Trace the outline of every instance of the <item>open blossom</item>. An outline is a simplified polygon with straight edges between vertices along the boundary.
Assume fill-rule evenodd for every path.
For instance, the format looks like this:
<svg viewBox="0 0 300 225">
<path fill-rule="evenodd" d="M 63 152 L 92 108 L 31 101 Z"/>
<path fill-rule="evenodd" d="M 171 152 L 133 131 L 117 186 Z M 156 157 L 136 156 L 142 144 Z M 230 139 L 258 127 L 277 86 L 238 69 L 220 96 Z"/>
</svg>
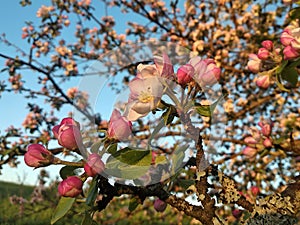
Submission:
<svg viewBox="0 0 300 225">
<path fill-rule="evenodd" d="M 58 139 L 58 143 L 62 146 L 70 150 L 74 150 L 79 148 L 82 144 L 82 137 L 80 131 L 80 124 L 71 118 L 65 118 L 61 121 L 60 125 L 54 126 L 52 130 L 55 137 L 56 138 Z"/>
<path fill-rule="evenodd" d="M 174 77 L 174 71 L 173 66 L 167 54 L 163 53 L 163 55 L 162 57 L 158 56 L 154 56 L 154 60 L 156 68 L 158 71 L 159 76 L 165 78 L 169 79 L 173 79 Z"/>
<path fill-rule="evenodd" d="M 151 77 L 141 78 L 137 77 L 129 83 L 130 92 L 131 91 L 126 109 L 125 114 L 128 120 L 133 121 L 145 116 L 150 112 L 155 109 L 156 109 L 159 103 L 163 93 L 163 86 L 158 77 L 153 76 Z"/>
<path fill-rule="evenodd" d="M 107 133 L 109 138 L 111 138 L 119 140 L 127 140 L 130 135 L 131 135 L 132 131 L 132 125 L 131 121 L 129 121 L 123 116 L 121 116 L 121 114 L 118 110 L 114 109 L 110 118 L 110 120 L 108 124 L 108 129 Z"/>
<path fill-rule="evenodd" d="M 69 176 L 61 182 L 58 186 L 58 191 L 61 196 L 68 197 L 75 197 L 82 193 L 82 189 L 83 183 L 81 179 L 79 177 L 75 176 Z"/>
<path fill-rule="evenodd" d="M 220 78 L 221 71 L 220 68 L 217 67 L 215 61 L 212 59 L 206 59 L 202 60 L 201 58 L 197 56 L 198 57 L 193 57 L 189 62 L 188 64 L 192 65 L 195 71 L 194 74 L 194 78 L 200 85 L 209 86 L 210 86 L 217 83 Z"/>
<path fill-rule="evenodd" d="M 24 156 L 24 160 L 27 166 L 34 167 L 36 168 L 50 165 L 53 161 L 54 157 L 53 154 L 42 145 L 38 144 L 32 144 L 27 147 L 27 151 Z"/>
<path fill-rule="evenodd" d="M 93 177 L 99 174 L 104 170 L 105 166 L 99 154 L 95 153 L 93 153 L 89 155 L 86 163 L 84 166 L 84 169 L 87 175 Z"/>
<path fill-rule="evenodd" d="M 258 73 L 260 71 L 262 64 L 262 62 L 260 58 L 255 54 L 249 54 L 249 57 L 250 59 L 247 64 L 247 68 L 252 72 L 254 73 Z"/>
</svg>

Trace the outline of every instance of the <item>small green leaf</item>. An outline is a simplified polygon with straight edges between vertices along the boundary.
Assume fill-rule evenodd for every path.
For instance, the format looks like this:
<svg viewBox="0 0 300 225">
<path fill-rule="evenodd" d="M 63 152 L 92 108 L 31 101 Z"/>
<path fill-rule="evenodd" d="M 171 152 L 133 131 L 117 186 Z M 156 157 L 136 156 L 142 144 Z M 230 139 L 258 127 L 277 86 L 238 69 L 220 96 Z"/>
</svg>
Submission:
<svg viewBox="0 0 300 225">
<path fill-rule="evenodd" d="M 297 86 L 298 78 L 298 73 L 295 67 L 289 68 L 290 67 L 286 67 L 282 72 L 281 74 L 281 78 L 286 81 L 290 83 L 292 87 L 296 87 Z"/>
<path fill-rule="evenodd" d="M 276 83 L 279 88 L 283 91 L 289 92 L 289 90 L 285 88 L 283 84 L 281 82 L 280 75 L 278 74 L 276 74 Z"/>
<path fill-rule="evenodd" d="M 228 95 L 226 94 L 218 98 L 218 100 L 216 100 L 213 104 L 209 105 L 203 105 L 195 104 L 195 108 L 198 114 L 202 115 L 200 116 L 211 117 L 215 109 L 221 100 L 222 100 Z"/>
<path fill-rule="evenodd" d="M 111 154 L 115 154 L 117 151 L 118 144 L 116 143 L 109 145 L 108 149 L 107 147 L 107 152 Z"/>
<path fill-rule="evenodd" d="M 201 115 L 201 116 L 210 117 L 211 117 L 212 113 L 211 110 L 211 106 L 209 105 L 200 105 L 202 106 L 197 106 L 196 109 L 197 113 Z"/>
<path fill-rule="evenodd" d="M 137 207 L 139 204 L 138 200 L 135 196 L 134 198 L 131 198 L 129 204 L 128 208 L 130 212 L 134 211 Z"/>
<path fill-rule="evenodd" d="M 93 219 L 91 213 L 87 212 L 86 212 L 83 219 L 81 223 L 81 225 L 97 225 L 97 224 Z"/>
<path fill-rule="evenodd" d="M 69 176 L 71 176 L 76 175 L 74 171 L 74 170 L 80 168 L 76 166 L 65 166 L 61 168 L 59 173 L 61 178 L 64 179 L 65 179 Z"/>
<path fill-rule="evenodd" d="M 127 147 L 120 150 L 108 157 L 106 164 L 105 174 L 106 173 L 116 177 L 128 179 L 135 179 L 145 174 L 151 165 L 152 156 L 151 155 L 149 150 L 141 149 L 133 149 L 131 148 Z"/>
<path fill-rule="evenodd" d="M 146 160 L 142 160 L 147 156 L 150 156 L 150 152 L 149 150 L 139 149 L 135 149 L 125 148 L 126 150 L 129 149 L 129 150 L 123 153 L 121 153 L 120 157 L 120 161 L 127 164 L 131 165 L 135 165 L 146 166 L 151 164 L 151 157 L 149 161 L 147 157 Z"/>
<path fill-rule="evenodd" d="M 88 194 L 86 200 L 86 204 L 90 206 L 93 206 L 95 201 L 97 197 L 98 191 L 97 183 L 97 179 L 98 178 L 94 177 L 90 185 Z"/>
<path fill-rule="evenodd" d="M 51 219 L 51 225 L 52 225 L 58 221 L 60 219 L 69 211 L 73 204 L 75 200 L 75 198 L 61 197 L 55 210 L 54 211 L 54 212 Z"/>
<path fill-rule="evenodd" d="M 170 106 L 163 114 L 162 117 L 164 120 L 164 124 L 167 125 L 171 123 L 172 123 L 172 122 L 174 118 L 177 114 L 176 108 L 174 106 Z"/>
<path fill-rule="evenodd" d="M 181 179 L 177 179 L 178 185 L 185 189 L 186 189 L 192 185 L 196 184 L 195 183 L 195 181 L 193 180 L 187 180 Z"/>
<path fill-rule="evenodd" d="M 293 8 L 293 9 L 289 11 L 289 17 L 293 20 L 299 19 L 300 17 L 300 7 L 295 7 L 297 8 Z M 298 2 L 297 4 L 299 4 Z"/>
</svg>

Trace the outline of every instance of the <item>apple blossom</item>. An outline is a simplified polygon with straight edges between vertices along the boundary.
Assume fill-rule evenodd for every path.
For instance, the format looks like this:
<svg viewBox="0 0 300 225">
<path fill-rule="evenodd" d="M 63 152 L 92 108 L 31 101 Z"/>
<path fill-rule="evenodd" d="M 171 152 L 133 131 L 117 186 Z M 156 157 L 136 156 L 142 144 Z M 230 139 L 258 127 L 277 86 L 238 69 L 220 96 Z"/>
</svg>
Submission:
<svg viewBox="0 0 300 225">
<path fill-rule="evenodd" d="M 259 59 L 264 60 L 268 59 L 270 55 L 270 52 L 265 48 L 260 48 L 258 51 L 257 55 Z"/>
<path fill-rule="evenodd" d="M 257 144 L 258 142 L 256 139 L 251 136 L 249 136 L 245 138 L 244 141 L 245 143 L 250 144 Z"/>
<path fill-rule="evenodd" d="M 167 205 L 168 204 L 163 201 L 159 199 L 156 199 L 154 202 L 154 209 L 158 212 L 162 212 L 166 209 Z"/>
<path fill-rule="evenodd" d="M 263 41 L 262 41 L 261 45 L 266 49 L 269 51 L 272 51 L 274 46 L 272 41 L 270 40 L 265 40 Z"/>
<path fill-rule="evenodd" d="M 116 139 L 121 141 L 123 140 L 127 140 L 130 135 L 131 135 L 132 131 L 132 123 L 129 121 L 123 116 L 121 116 L 121 114 L 118 110 L 114 109 L 114 111 L 113 111 L 109 121 L 108 126 L 107 134 L 109 138 Z"/>
<path fill-rule="evenodd" d="M 297 58 L 300 54 L 299 55 L 298 51 L 291 46 L 286 46 L 288 47 L 285 47 L 283 51 L 284 57 L 285 60 L 289 60 Z"/>
<path fill-rule="evenodd" d="M 193 80 L 193 75 L 195 71 L 194 67 L 191 64 L 187 64 L 182 66 L 178 69 L 177 74 L 177 80 L 180 85 L 185 85 Z"/>
<path fill-rule="evenodd" d="M 71 118 L 65 118 L 61 121 L 60 125 L 54 126 L 52 130 L 55 137 L 56 138 L 58 139 L 58 143 L 62 146 L 70 150 L 74 150 L 79 148 L 82 144 L 82 137 L 80 131 L 80 126 L 78 122 Z"/>
<path fill-rule="evenodd" d="M 154 56 L 154 59 L 155 65 L 158 71 L 159 75 L 160 76 L 164 78 L 171 79 L 175 78 L 174 77 L 174 71 L 173 66 L 169 58 L 166 53 L 163 53 L 162 57 L 158 56 Z"/>
<path fill-rule="evenodd" d="M 93 153 L 89 155 L 87 161 L 84 166 L 84 169 L 87 175 L 91 177 L 94 177 L 99 174 L 104 170 L 105 166 L 102 160 L 101 159 L 100 155 L 96 153 Z"/>
<path fill-rule="evenodd" d="M 42 145 L 40 144 L 32 144 L 27 146 L 27 151 L 24 156 L 24 160 L 27 165 L 31 167 L 35 167 L 36 168 L 50 165 L 53 161 L 54 157 L 53 154 Z"/>
<path fill-rule="evenodd" d="M 58 191 L 61 196 L 68 197 L 75 197 L 82 193 L 82 189 L 83 183 L 81 179 L 79 177 L 75 176 L 69 176 L 61 182 L 58 186 Z"/>
<path fill-rule="evenodd" d="M 129 99 L 126 108 L 125 115 L 128 120 L 133 121 L 145 116 L 151 111 L 157 108 L 163 93 L 163 86 L 158 77 L 156 76 L 150 76 L 148 75 L 144 77 L 139 76 L 134 79 L 129 83 L 130 93 Z"/>
<path fill-rule="evenodd" d="M 193 57 L 189 62 L 193 67 L 195 71 L 194 76 L 194 78 L 200 85 L 209 86 L 214 84 L 217 83 L 220 78 L 220 74 L 221 72 L 220 68 L 217 67 L 215 61 L 212 59 L 208 59 L 202 60 L 200 57 L 196 56 L 198 57 Z"/>
<path fill-rule="evenodd" d="M 264 75 L 262 76 L 258 76 L 256 81 L 256 85 L 261 88 L 264 88 L 265 89 L 269 87 L 270 83 L 270 76 L 268 75 Z"/>
<path fill-rule="evenodd" d="M 271 123 L 263 122 L 262 121 L 257 124 L 261 127 L 261 133 L 265 136 L 267 137 L 270 136 L 272 128 L 272 124 Z"/>
<path fill-rule="evenodd" d="M 247 64 L 247 68 L 252 72 L 254 73 L 258 73 L 261 69 L 262 65 L 262 61 L 261 60 L 257 55 L 252 53 L 253 54 L 249 54 L 249 57 L 250 59 Z"/>
<path fill-rule="evenodd" d="M 257 150 L 258 149 L 254 148 L 248 146 L 243 150 L 242 154 L 243 152 L 243 156 L 244 154 L 247 158 L 251 158 L 255 157 L 256 153 L 257 155 Z"/>
</svg>

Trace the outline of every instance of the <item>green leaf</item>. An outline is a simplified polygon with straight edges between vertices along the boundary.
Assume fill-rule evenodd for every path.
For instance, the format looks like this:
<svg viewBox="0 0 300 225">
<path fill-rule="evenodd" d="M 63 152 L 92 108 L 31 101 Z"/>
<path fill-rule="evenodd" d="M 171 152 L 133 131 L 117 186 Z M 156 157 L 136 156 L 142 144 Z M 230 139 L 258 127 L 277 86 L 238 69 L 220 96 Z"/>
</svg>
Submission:
<svg viewBox="0 0 300 225">
<path fill-rule="evenodd" d="M 181 179 L 177 179 L 178 185 L 185 189 L 186 189 L 192 185 L 196 184 L 195 183 L 195 181 L 193 180 L 187 180 Z"/>
<path fill-rule="evenodd" d="M 126 147 L 116 152 L 109 157 L 112 157 L 123 163 L 131 165 L 135 165 L 141 161 L 145 156 L 150 155 L 150 150 L 140 149 L 133 149 L 129 147 Z M 149 163 L 146 162 L 148 161 L 144 161 L 143 160 L 144 164 L 140 164 L 138 165 L 145 166 L 149 165 L 150 162 L 151 164 L 151 159 Z"/>
<path fill-rule="evenodd" d="M 172 122 L 174 118 L 177 114 L 176 108 L 174 106 L 170 106 L 163 114 L 162 117 L 164 120 L 164 124 L 167 125 L 171 123 L 172 123 Z"/>
<path fill-rule="evenodd" d="M 285 88 L 283 84 L 281 82 L 280 75 L 278 74 L 276 74 L 276 81 L 277 85 L 282 91 L 286 91 L 289 92 L 289 90 Z"/>
<path fill-rule="evenodd" d="M 81 225 L 97 225 L 97 224 L 92 218 L 92 217 L 91 213 L 87 212 L 86 212 L 83 219 L 81 223 Z"/>
<path fill-rule="evenodd" d="M 297 8 L 293 8 L 293 9 L 289 11 L 289 17 L 293 20 L 299 19 L 300 17 L 300 7 L 295 7 Z M 299 4 L 299 3 L 300 2 L 296 3 Z"/>
<path fill-rule="evenodd" d="M 292 87 L 296 87 L 297 86 L 298 78 L 298 73 L 295 67 L 290 67 L 292 68 L 287 67 L 285 68 L 284 69 L 281 74 L 281 78 L 286 81 L 290 83 Z"/>
<path fill-rule="evenodd" d="M 64 179 L 65 179 L 69 176 L 71 176 L 76 175 L 74 171 L 74 170 L 79 168 L 81 167 L 73 166 L 65 166 L 61 168 L 59 173 L 61 178 Z"/>
<path fill-rule="evenodd" d="M 201 116 L 210 117 L 211 117 L 212 114 L 210 105 L 200 105 L 202 106 L 197 106 L 196 109 L 197 113 L 201 115 Z"/>
<path fill-rule="evenodd" d="M 90 185 L 88 195 L 86 199 L 86 204 L 90 206 L 93 206 L 95 201 L 97 197 L 98 191 L 97 183 L 97 179 L 98 178 L 94 177 Z"/>
<path fill-rule="evenodd" d="M 75 200 L 75 198 L 61 197 L 55 210 L 54 211 L 54 212 L 51 219 L 51 225 L 52 225 L 58 221 L 60 219 L 69 211 L 73 204 Z"/>
<path fill-rule="evenodd" d="M 211 117 L 216 107 L 219 103 L 222 100 L 228 95 L 226 94 L 222 96 L 212 104 L 210 105 L 201 105 L 195 104 L 195 108 L 198 114 L 202 115 L 200 116 Z"/>
<path fill-rule="evenodd" d="M 108 149 L 107 147 L 107 152 L 111 154 L 115 154 L 117 151 L 118 144 L 116 143 L 109 145 Z"/>
<path fill-rule="evenodd" d="M 121 164 L 124 166 L 120 166 L 120 165 L 116 168 L 106 168 L 105 171 L 106 174 L 111 175 L 118 178 L 129 179 L 135 179 L 139 178 L 144 175 L 148 171 L 150 166 L 141 166 L 127 165 Z"/>
<path fill-rule="evenodd" d="M 131 198 L 129 204 L 128 208 L 130 212 L 134 211 L 137 207 L 139 204 L 138 199 L 134 197 L 135 198 Z"/>
<path fill-rule="evenodd" d="M 107 160 L 106 165 L 105 173 L 117 177 L 127 179 L 135 179 L 140 177 L 146 173 L 151 165 L 152 157 L 151 153 L 150 155 L 150 150 L 140 149 L 134 149 L 127 147 L 125 148 L 120 150 L 109 156 Z"/>
</svg>

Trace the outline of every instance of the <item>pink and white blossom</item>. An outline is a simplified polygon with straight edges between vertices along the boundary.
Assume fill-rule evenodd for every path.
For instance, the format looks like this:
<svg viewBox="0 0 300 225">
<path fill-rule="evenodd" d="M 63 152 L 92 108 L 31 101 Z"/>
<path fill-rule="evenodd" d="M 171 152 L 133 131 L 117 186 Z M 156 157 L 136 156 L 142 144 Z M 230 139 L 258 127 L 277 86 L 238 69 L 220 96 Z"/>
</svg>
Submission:
<svg viewBox="0 0 300 225">
<path fill-rule="evenodd" d="M 116 109 L 113 110 L 115 111 L 113 111 L 108 124 L 108 129 L 107 134 L 109 138 L 118 140 L 123 141 L 128 139 L 132 132 L 132 125 L 131 121 L 128 121 L 126 117 L 122 116 L 120 112 Z"/>
</svg>

